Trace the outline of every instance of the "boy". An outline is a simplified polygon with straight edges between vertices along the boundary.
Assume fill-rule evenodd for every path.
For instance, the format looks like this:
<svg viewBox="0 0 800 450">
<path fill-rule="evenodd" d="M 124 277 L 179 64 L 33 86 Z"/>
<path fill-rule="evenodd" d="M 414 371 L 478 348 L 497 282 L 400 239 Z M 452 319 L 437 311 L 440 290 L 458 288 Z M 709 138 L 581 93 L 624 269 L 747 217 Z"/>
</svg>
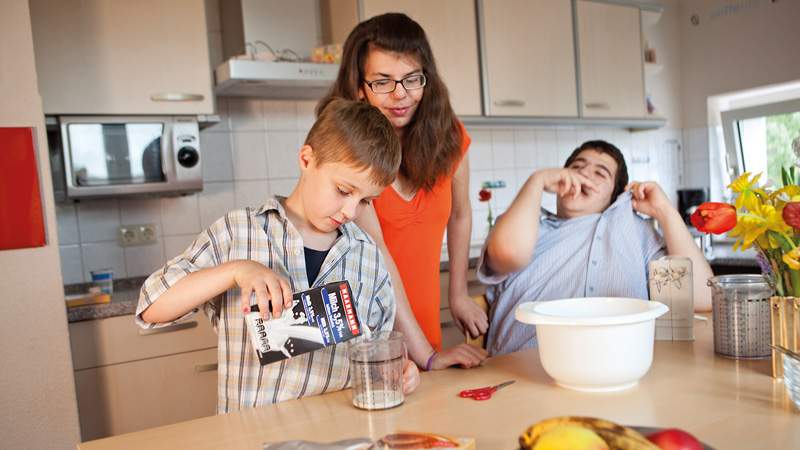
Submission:
<svg viewBox="0 0 800 450">
<path fill-rule="evenodd" d="M 692 260 L 696 311 L 710 311 L 710 291 L 705 283 L 712 274 L 709 266 L 677 211 L 660 187 L 654 182 L 628 183 L 627 166 L 619 149 L 608 142 L 598 140 L 586 142 L 573 151 L 562 168 L 542 169 L 531 175 L 507 211 L 500 217 L 487 239 L 478 267 L 478 279 L 489 286 L 486 297 L 491 306 L 487 348 L 492 355 L 508 353 L 537 345 L 535 327 L 514 320 L 514 311 L 519 303 L 525 301 L 543 301 L 564 298 L 610 296 L 647 298 L 647 266 L 650 261 L 665 254 L 686 256 Z M 557 194 L 557 214 L 540 209 L 543 191 Z M 663 237 L 646 221 L 634 212 L 650 216 L 659 223 Z"/>
<path fill-rule="evenodd" d="M 218 334 L 218 414 L 346 388 L 350 378 L 346 351 L 335 346 L 296 356 L 277 363 L 261 366 L 247 336 L 244 314 L 250 311 L 251 297 L 256 297 L 260 313 L 265 319 L 280 317 L 282 310 L 291 306 L 293 292 L 339 280 L 349 280 L 362 326 L 374 330 L 390 330 L 393 326 L 395 306 L 390 278 L 375 244 L 361 229 L 351 223 L 371 200 L 393 181 L 399 168 L 401 154 L 399 140 L 389 121 L 376 109 L 363 102 L 335 100 L 320 115 L 299 152 L 300 180 L 288 198 L 270 197 L 261 208 L 232 211 L 203 231 L 188 249 L 151 275 L 142 288 L 136 314 L 136 323 L 146 328 L 168 325 L 195 313 L 202 307 Z M 407 362 L 404 372 L 404 390 L 411 392 L 420 381 L 416 365 Z"/>
</svg>

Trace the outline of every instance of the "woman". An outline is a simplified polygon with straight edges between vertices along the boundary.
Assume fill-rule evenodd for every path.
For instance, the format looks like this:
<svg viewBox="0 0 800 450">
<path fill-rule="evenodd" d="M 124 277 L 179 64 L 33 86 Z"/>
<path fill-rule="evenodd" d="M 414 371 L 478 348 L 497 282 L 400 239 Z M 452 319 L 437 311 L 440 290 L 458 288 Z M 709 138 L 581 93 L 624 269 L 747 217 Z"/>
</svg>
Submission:
<svg viewBox="0 0 800 450">
<path fill-rule="evenodd" d="M 471 229 L 471 209 L 468 196 L 469 174 L 468 160 L 465 156 L 470 140 L 451 108 L 447 91 L 437 71 L 430 46 L 421 26 L 404 14 L 391 13 L 375 17 L 357 25 L 345 41 L 339 75 L 328 96 L 320 101 L 318 112 L 333 98 L 361 99 L 375 106 L 390 120 L 401 139 L 403 151 L 400 175 L 364 213 L 357 223 L 373 237 L 384 252 L 397 297 L 397 328 L 404 333 L 412 359 L 424 370 L 438 369 L 457 364 L 473 368 L 486 358 L 486 352 L 464 344 L 441 351 L 439 264 L 444 232 L 447 228 L 450 269 L 449 305 L 456 323 L 462 331 L 476 337 L 486 332 L 488 321 L 486 314 L 470 300 L 467 291 L 468 253 Z"/>
</svg>

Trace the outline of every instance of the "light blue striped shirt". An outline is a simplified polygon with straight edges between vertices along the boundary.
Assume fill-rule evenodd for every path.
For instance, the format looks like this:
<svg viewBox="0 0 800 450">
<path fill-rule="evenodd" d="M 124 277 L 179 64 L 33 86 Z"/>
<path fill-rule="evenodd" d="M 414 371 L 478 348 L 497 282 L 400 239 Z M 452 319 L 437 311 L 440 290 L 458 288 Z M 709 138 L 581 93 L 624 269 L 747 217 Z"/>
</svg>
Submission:
<svg viewBox="0 0 800 450">
<path fill-rule="evenodd" d="M 537 346 L 535 326 L 515 321 L 514 313 L 518 304 L 527 301 L 543 301 L 568 298 L 607 296 L 629 297 L 648 299 L 647 264 L 653 259 L 665 255 L 664 240 L 651 223 L 633 212 L 630 193 L 624 193 L 602 213 L 583 216 L 567 220 L 561 219 L 543 209 L 540 219 L 539 236 L 531 262 L 520 271 L 504 276 L 493 276 L 485 265 L 485 247 L 478 263 L 478 279 L 489 286 L 486 296 L 490 306 L 490 324 L 487 339 L 487 348 L 492 356 Z"/>
</svg>

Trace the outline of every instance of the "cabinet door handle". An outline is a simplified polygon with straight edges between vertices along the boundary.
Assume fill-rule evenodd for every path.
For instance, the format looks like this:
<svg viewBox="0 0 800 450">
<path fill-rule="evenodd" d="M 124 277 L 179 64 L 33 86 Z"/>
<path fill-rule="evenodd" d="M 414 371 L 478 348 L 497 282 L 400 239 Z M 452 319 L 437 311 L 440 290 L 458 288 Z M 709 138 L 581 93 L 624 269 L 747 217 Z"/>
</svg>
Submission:
<svg viewBox="0 0 800 450">
<path fill-rule="evenodd" d="M 589 109 L 610 109 L 610 106 L 608 102 L 590 102 L 585 104 L 585 107 Z"/>
<path fill-rule="evenodd" d="M 508 99 L 504 100 L 498 100 L 493 102 L 495 106 L 502 107 L 523 107 L 525 106 L 525 102 L 521 100 L 513 99 Z"/>
<path fill-rule="evenodd" d="M 152 94 L 149 98 L 153 101 L 177 102 L 190 101 L 202 101 L 204 98 L 204 96 L 200 94 L 184 93 L 158 93 L 156 94 Z"/>
<path fill-rule="evenodd" d="M 209 364 L 195 365 L 194 368 L 195 372 L 201 373 L 206 372 L 216 371 L 218 368 L 218 363 L 211 363 Z"/>
<path fill-rule="evenodd" d="M 145 329 L 139 329 L 139 335 L 143 336 L 159 334 L 189 329 L 197 327 L 198 325 L 197 321 L 188 321 L 167 326 L 159 328 Z"/>
</svg>

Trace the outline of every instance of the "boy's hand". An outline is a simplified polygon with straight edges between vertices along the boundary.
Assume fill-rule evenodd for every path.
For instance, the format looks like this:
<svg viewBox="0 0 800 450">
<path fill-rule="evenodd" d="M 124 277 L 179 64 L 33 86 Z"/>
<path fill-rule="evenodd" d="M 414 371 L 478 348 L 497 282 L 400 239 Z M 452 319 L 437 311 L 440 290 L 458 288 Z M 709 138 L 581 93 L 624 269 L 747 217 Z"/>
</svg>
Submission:
<svg viewBox="0 0 800 450">
<path fill-rule="evenodd" d="M 234 276 L 234 280 L 241 290 L 241 298 L 242 310 L 247 314 L 250 310 L 250 296 L 255 293 L 261 317 L 265 320 L 270 319 L 270 300 L 272 300 L 272 317 L 279 318 L 284 308 L 290 308 L 292 304 L 292 293 L 289 283 L 286 279 L 260 263 L 248 260 L 238 261 Z"/>
<path fill-rule="evenodd" d="M 552 168 L 537 171 L 532 176 L 534 180 L 541 184 L 544 191 L 556 194 L 560 197 L 571 195 L 576 198 L 583 190 L 588 190 L 597 191 L 597 186 L 590 180 L 575 170 L 571 170 L 566 168 Z"/>
<path fill-rule="evenodd" d="M 447 368 L 454 365 L 458 365 L 464 368 L 471 368 L 480 365 L 488 356 L 487 351 L 468 344 L 463 343 L 454 347 L 443 350 L 435 357 L 431 365 L 431 370 L 438 370 Z"/>
<path fill-rule="evenodd" d="M 403 393 L 407 395 L 412 392 L 417 388 L 420 383 L 420 375 L 419 370 L 417 366 L 414 362 L 407 358 L 404 359 L 403 376 Z"/>
<path fill-rule="evenodd" d="M 672 209 L 672 203 L 661 188 L 656 182 L 648 181 L 650 182 L 634 182 L 630 183 L 626 186 L 625 191 L 630 191 L 632 195 L 632 205 L 635 211 L 651 217 L 660 221 L 664 213 Z"/>
<path fill-rule="evenodd" d="M 474 339 L 486 333 L 488 326 L 488 318 L 486 313 L 473 301 L 467 296 L 457 296 L 450 299 L 450 307 L 451 313 L 456 324 L 460 331 L 465 334 L 469 333 L 470 336 Z"/>
</svg>

